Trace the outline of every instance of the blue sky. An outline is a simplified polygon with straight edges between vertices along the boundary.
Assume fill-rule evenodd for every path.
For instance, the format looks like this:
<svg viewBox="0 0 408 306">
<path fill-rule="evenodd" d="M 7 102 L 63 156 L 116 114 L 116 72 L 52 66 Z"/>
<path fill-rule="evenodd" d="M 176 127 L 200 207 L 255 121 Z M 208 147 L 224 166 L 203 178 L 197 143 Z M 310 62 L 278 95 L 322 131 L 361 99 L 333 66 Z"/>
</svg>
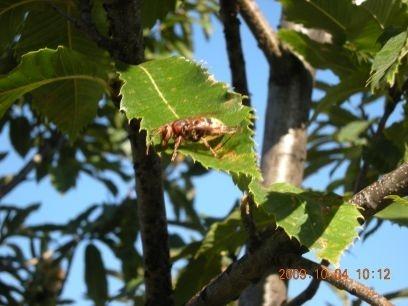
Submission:
<svg viewBox="0 0 408 306">
<path fill-rule="evenodd" d="M 386 281 L 376 279 L 360 280 L 365 284 L 374 288 L 382 293 L 398 289 L 407 285 L 408 266 L 406 262 L 408 247 L 406 243 L 407 229 L 386 222 L 376 234 L 364 242 L 358 240 L 342 257 L 340 269 L 348 269 L 350 277 L 357 277 L 356 269 L 375 270 L 388 267 L 391 271 L 391 280 Z M 75 216 L 91 204 L 114 200 L 110 194 L 98 183 L 82 174 L 76 188 L 65 194 L 61 195 L 53 189 L 47 178 L 37 186 L 33 181 L 22 184 L 4 199 L 3 204 L 17 204 L 23 207 L 34 202 L 42 202 L 42 207 L 29 221 L 33 223 L 50 222 L 63 222 Z M 242 22 L 242 37 L 252 102 L 258 118 L 255 140 L 260 145 L 262 140 L 267 91 L 268 65 L 247 27 Z M 237 189 L 227 175 L 215 171 L 205 176 L 195 179 L 196 193 L 195 205 L 199 212 L 206 215 L 223 216 L 228 212 L 235 200 L 241 196 L 241 192 Z M 215 20 L 213 35 L 209 41 L 205 40 L 201 30 L 197 27 L 194 33 L 195 59 L 204 63 L 217 80 L 230 82 L 230 73 L 222 30 L 219 23 Z M 92 305 L 84 297 L 85 287 L 83 281 L 83 244 L 77 251 L 74 264 L 64 292 L 64 296 L 75 299 L 78 305 Z M 313 302 L 305 305 L 325 305 L 328 301 L 333 305 L 342 305 L 328 285 L 322 285 Z M 271 24 L 276 28 L 280 15 L 279 5 L 275 1 L 262 0 L 258 2 Z M 13 173 L 22 166 L 23 162 L 16 154 L 12 154 L 0 164 L 0 174 Z M 323 190 L 328 180 L 328 170 L 323 170 L 305 181 L 303 186 Z M 107 267 L 118 267 L 118 263 L 107 248 L 99 243 Z M 308 285 L 307 281 L 290 282 L 290 297 L 294 295 Z M 0 152 L 10 147 L 8 140 L 8 133 L 6 128 L 0 137 Z M 331 73 L 318 71 L 317 76 L 329 82 L 336 83 L 336 78 Z M 110 285 L 111 293 L 120 287 L 117 282 L 111 281 Z M 378 113 L 380 109 L 378 105 L 370 110 L 371 117 Z M 129 186 L 121 186 L 121 195 L 126 194 Z M 408 305 L 408 302 L 395 301 L 395 305 Z M 168 205 L 167 209 L 168 215 L 172 217 L 172 210 Z M 185 237 L 190 237 L 190 233 L 180 232 Z M 336 175 L 342 175 L 341 171 Z"/>
</svg>

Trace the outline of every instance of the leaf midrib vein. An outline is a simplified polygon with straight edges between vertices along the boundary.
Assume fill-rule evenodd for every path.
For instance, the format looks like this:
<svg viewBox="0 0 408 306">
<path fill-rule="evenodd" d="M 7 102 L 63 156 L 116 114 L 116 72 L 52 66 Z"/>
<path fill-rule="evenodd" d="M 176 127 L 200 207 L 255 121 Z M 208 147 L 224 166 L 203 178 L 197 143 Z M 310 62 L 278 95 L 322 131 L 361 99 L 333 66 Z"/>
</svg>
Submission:
<svg viewBox="0 0 408 306">
<path fill-rule="evenodd" d="M 147 75 L 155 90 L 159 96 L 160 98 L 171 112 L 176 118 L 177 119 L 179 119 L 180 118 L 173 108 L 164 96 L 157 84 L 152 76 L 146 68 L 142 66 L 139 66 L 142 71 Z"/>
</svg>

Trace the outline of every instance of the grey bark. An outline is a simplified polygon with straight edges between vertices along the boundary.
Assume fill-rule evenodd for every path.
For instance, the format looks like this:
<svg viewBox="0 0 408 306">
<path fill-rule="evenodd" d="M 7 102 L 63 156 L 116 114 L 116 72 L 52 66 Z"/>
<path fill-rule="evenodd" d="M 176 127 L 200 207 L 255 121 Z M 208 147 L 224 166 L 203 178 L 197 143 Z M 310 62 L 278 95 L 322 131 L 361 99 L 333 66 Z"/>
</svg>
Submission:
<svg viewBox="0 0 408 306">
<path fill-rule="evenodd" d="M 303 178 L 304 164 L 306 157 L 307 134 L 306 129 L 311 103 L 311 96 L 313 85 L 313 70 L 289 51 L 281 47 L 281 56 L 269 56 L 270 68 L 270 74 L 268 86 L 268 96 L 265 121 L 261 166 L 265 186 L 278 182 L 284 182 L 299 186 L 302 182 Z M 287 299 L 287 284 L 279 278 L 273 269 L 267 272 L 259 282 L 249 287 L 240 295 L 239 306 L 275 306 L 282 305 Z M 294 24 L 283 23 L 286 28 Z"/>
<path fill-rule="evenodd" d="M 307 140 L 306 127 L 310 105 L 313 80 L 312 71 L 306 68 L 301 61 L 291 54 L 287 53 L 272 63 L 268 87 L 269 91 L 267 104 L 261 166 L 265 186 L 277 182 L 284 182 L 299 186 L 302 182 L 304 165 L 306 157 L 306 146 Z M 261 305 L 268 306 L 281 305 L 287 300 L 287 286 L 278 276 L 274 270 L 270 270 L 259 282 L 251 286 L 243 292 L 240 298 L 239 305 L 244 306 L 256 306 Z"/>
</svg>

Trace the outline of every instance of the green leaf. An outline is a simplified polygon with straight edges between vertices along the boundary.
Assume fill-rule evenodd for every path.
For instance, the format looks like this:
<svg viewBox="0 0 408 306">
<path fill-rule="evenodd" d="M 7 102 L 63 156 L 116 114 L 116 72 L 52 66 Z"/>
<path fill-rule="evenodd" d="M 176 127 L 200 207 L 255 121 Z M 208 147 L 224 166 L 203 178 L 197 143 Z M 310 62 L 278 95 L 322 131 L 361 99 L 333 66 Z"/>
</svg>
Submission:
<svg viewBox="0 0 408 306">
<path fill-rule="evenodd" d="M 397 122 L 393 123 L 390 127 L 388 127 L 384 130 L 384 134 L 387 139 L 396 147 L 398 148 L 401 154 L 403 160 L 406 160 L 406 157 L 408 153 L 408 119 L 405 120 L 401 122 Z"/>
<path fill-rule="evenodd" d="M 372 122 L 370 121 L 362 120 L 358 120 L 349 123 L 340 129 L 334 136 L 337 141 L 342 142 L 349 142 L 353 143 L 360 144 L 362 143 L 363 139 L 359 138 L 360 134 L 361 134 L 370 126 Z"/>
<path fill-rule="evenodd" d="M 216 275 L 221 272 L 221 262 L 222 258 L 221 254 L 217 253 L 212 253 L 209 255 L 190 259 L 188 263 L 180 273 L 178 278 L 174 292 L 175 294 L 175 305 L 184 305 L 188 300 L 192 296 L 212 279 Z"/>
<path fill-rule="evenodd" d="M 92 9 L 91 13 L 92 15 L 92 19 L 100 33 L 107 36 L 109 32 L 109 23 L 107 19 L 107 15 L 106 11 L 103 6 L 104 2 L 105 1 L 99 0 L 94 0 L 92 3 Z"/>
<path fill-rule="evenodd" d="M 100 252 L 98 248 L 93 244 L 88 244 L 85 251 L 85 281 L 87 288 L 87 293 L 88 297 L 92 299 L 96 306 L 103 306 L 107 302 L 108 296 L 108 285 L 106 276 L 106 272 Z"/>
<path fill-rule="evenodd" d="M 326 43 L 323 44 L 309 38 L 308 36 L 297 31 L 283 28 L 279 30 L 278 35 L 281 40 L 289 46 L 292 50 L 303 58 L 315 68 L 322 69 L 330 69 L 339 76 L 346 77 L 358 69 L 359 63 L 355 60 L 355 55 L 346 49 L 332 44 Z"/>
<path fill-rule="evenodd" d="M 352 49 L 356 48 L 366 51 L 373 51 L 377 49 L 376 40 L 381 33 L 382 29 L 375 17 L 367 10 L 361 6 L 354 5 L 351 0 L 333 2 L 332 0 L 279 0 L 282 4 L 285 16 L 288 20 L 302 24 L 308 28 L 315 28 L 324 30 L 332 34 L 335 43 L 341 45 L 347 42 L 352 45 Z"/>
<path fill-rule="evenodd" d="M 106 52 L 101 49 L 85 34 L 63 16 L 54 9 L 50 4 L 43 1 L 37 1 L 32 4 L 23 0 L 19 0 L 17 5 L 30 7 L 29 13 L 25 21 L 21 36 L 16 47 L 16 54 L 19 56 L 31 51 L 35 51 L 44 48 L 55 49 L 62 45 L 66 48 L 73 49 L 86 56 L 94 62 L 103 64 L 106 60 Z M 75 18 L 79 18 L 79 13 L 74 1 L 54 1 L 54 5 L 58 7 L 62 12 Z"/>
<path fill-rule="evenodd" d="M 31 127 L 29 121 L 25 117 L 21 116 L 20 117 L 12 118 L 10 122 L 10 131 L 9 129 L 10 139 L 11 143 L 19 155 L 24 158 L 26 154 L 29 150 L 31 145 L 31 136 L 30 138 Z"/>
<path fill-rule="evenodd" d="M 172 264 L 181 259 L 193 258 L 197 251 L 200 247 L 202 242 L 198 241 L 194 241 L 189 244 L 182 247 L 174 250 L 170 250 L 170 260 Z"/>
<path fill-rule="evenodd" d="M 97 102 L 108 88 L 107 81 L 108 68 L 91 62 L 84 56 L 74 51 L 60 46 L 57 50 L 43 49 L 28 53 L 22 57 L 21 63 L 11 72 L 6 76 L 0 78 L 0 118 L 14 101 L 26 93 L 35 91 L 37 99 L 34 103 L 35 108 L 57 124 L 59 128 L 73 138 L 96 116 Z"/>
<path fill-rule="evenodd" d="M 156 20 L 163 20 L 169 12 L 173 12 L 176 7 L 177 0 L 151 0 L 147 1 L 142 1 L 142 23 L 145 28 L 151 28 L 155 24 Z"/>
<path fill-rule="evenodd" d="M 331 124 L 337 127 L 341 127 L 345 125 L 350 123 L 350 122 L 358 120 L 359 117 L 355 115 L 348 110 L 337 105 L 333 105 L 328 111 L 327 114 L 329 117 L 330 124 Z"/>
<path fill-rule="evenodd" d="M 408 31 L 405 31 L 389 39 L 375 57 L 372 66 L 371 75 L 366 84 L 371 84 L 372 91 L 374 91 L 382 86 L 387 85 L 391 87 L 394 85 L 397 73 L 402 60 L 408 53 Z"/>
<path fill-rule="evenodd" d="M 266 212 L 275 218 L 277 225 L 281 227 L 291 236 L 295 237 L 300 243 L 316 253 L 317 257 L 322 259 L 326 259 L 335 264 L 338 264 L 342 253 L 349 247 L 357 236 L 357 230 L 360 226 L 358 220 L 361 215 L 356 207 L 346 202 L 340 197 L 334 194 L 326 194 L 308 191 L 283 183 L 278 183 L 274 184 L 267 189 L 259 186 L 255 188 L 256 182 L 252 182 L 250 185 L 255 200 L 257 204 L 264 208 Z"/>
<path fill-rule="evenodd" d="M 388 220 L 402 226 L 408 226 L 408 199 L 399 197 L 400 196 L 388 196 L 387 199 L 391 199 L 392 203 L 387 207 L 375 215 L 378 218 Z"/>
<path fill-rule="evenodd" d="M 363 153 L 363 159 L 367 161 L 371 165 L 380 173 L 386 173 L 391 171 L 397 167 L 398 163 L 402 160 L 404 152 L 397 146 L 391 141 L 386 138 L 382 137 L 375 138 L 368 139 L 368 145 L 364 148 Z M 402 149 L 405 150 L 405 148 Z"/>
<path fill-rule="evenodd" d="M 249 128 L 251 116 L 251 109 L 242 105 L 242 96 L 236 93 L 230 92 L 225 84 L 215 81 L 211 75 L 199 65 L 183 58 L 172 57 L 166 59 L 150 61 L 138 66 L 132 67 L 121 73 L 121 77 L 125 82 L 121 90 L 122 99 L 121 108 L 126 114 L 129 119 L 137 118 L 141 119 L 141 129 L 147 130 L 147 137 L 157 144 L 160 140 L 156 130 L 160 127 L 179 119 L 201 116 L 218 119 L 228 127 L 237 129 L 237 132 L 231 135 L 225 135 L 209 142 L 215 148 L 218 143 L 221 147 L 217 150 L 218 157 L 214 157 L 211 153 L 201 142 L 195 143 L 184 141 L 180 147 L 182 154 L 188 155 L 206 167 L 210 167 L 228 172 L 240 173 L 254 177 L 261 177 L 257 166 L 254 150 L 253 133 Z"/>
<path fill-rule="evenodd" d="M 223 253 L 236 254 L 237 249 L 244 244 L 247 237 L 243 228 L 239 210 L 237 209 L 230 214 L 226 219 L 220 222 L 216 222 L 212 224 L 207 234 L 202 241 L 200 246 L 185 268 L 181 273 L 177 282 L 175 293 L 176 293 L 176 304 L 180 305 L 184 302 L 221 271 L 221 261 Z"/>
<path fill-rule="evenodd" d="M 314 121 L 318 114 L 326 112 L 334 105 L 337 105 L 345 101 L 354 94 L 366 90 L 365 84 L 369 74 L 369 70 L 364 67 L 360 67 L 363 69 L 355 71 L 342 79 L 340 83 L 334 86 L 327 90 L 326 95 L 320 100 L 317 103 L 316 109 L 311 120 L 309 121 Z"/>
<path fill-rule="evenodd" d="M 404 5 L 401 0 L 366 0 L 360 5 L 370 13 L 372 17 L 378 22 L 382 29 L 392 26 L 400 26 L 404 28 L 408 25 L 408 12 L 406 4 Z"/>
<path fill-rule="evenodd" d="M 202 255 L 213 253 L 220 253 L 223 251 L 228 251 L 234 254 L 238 247 L 244 244 L 247 237 L 243 228 L 239 210 L 235 210 L 223 221 L 212 224 L 207 234 L 203 240 L 200 247 L 197 252 L 195 256 L 197 258 Z"/>
<path fill-rule="evenodd" d="M 16 37 L 19 33 L 21 31 L 24 20 L 24 16 L 27 10 L 22 6 L 16 5 L 17 0 L 2 0 L 0 3 L 0 27 L 1 31 L 0 40 L 0 56 L 8 48 L 10 48 L 14 42 Z"/>
<path fill-rule="evenodd" d="M 80 166 L 77 161 L 75 156 L 76 154 L 76 150 L 70 146 L 66 146 L 61 149 L 57 164 L 57 165 L 50 169 L 51 181 L 55 188 L 59 191 L 63 193 L 67 191 L 71 188 L 76 186 L 77 179 L 79 174 Z"/>
</svg>

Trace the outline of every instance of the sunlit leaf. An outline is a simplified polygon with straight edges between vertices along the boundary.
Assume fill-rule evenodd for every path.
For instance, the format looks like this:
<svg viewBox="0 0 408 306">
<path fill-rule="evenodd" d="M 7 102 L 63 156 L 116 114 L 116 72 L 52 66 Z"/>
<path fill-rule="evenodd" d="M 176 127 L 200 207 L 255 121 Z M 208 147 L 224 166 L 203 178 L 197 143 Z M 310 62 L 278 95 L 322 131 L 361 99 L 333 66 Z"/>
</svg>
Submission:
<svg viewBox="0 0 408 306">
<path fill-rule="evenodd" d="M 408 199 L 399 197 L 400 196 L 388 196 L 387 198 L 393 201 L 392 202 L 388 207 L 387 207 L 375 215 L 378 218 L 391 221 L 392 222 L 398 224 L 402 226 L 408 226 Z"/>
<path fill-rule="evenodd" d="M 228 127 L 236 129 L 234 134 L 221 137 L 209 142 L 215 148 L 219 145 L 216 158 L 201 142 L 195 143 L 186 141 L 180 146 L 180 151 L 198 161 L 204 166 L 230 172 L 242 173 L 254 177 L 260 176 L 256 162 L 252 132 L 249 127 L 251 118 L 250 108 L 242 106 L 242 96 L 236 93 L 230 92 L 226 84 L 218 82 L 204 69 L 200 65 L 182 58 L 171 57 L 166 59 L 150 61 L 138 66 L 130 67 L 121 73 L 121 77 L 125 82 L 121 90 L 122 98 L 121 108 L 126 114 L 129 119 L 137 118 L 141 119 L 141 128 L 147 130 L 148 140 L 152 137 L 156 144 L 160 142 L 158 135 L 154 137 L 158 128 L 176 120 L 200 116 L 218 119 Z"/>
<path fill-rule="evenodd" d="M 375 56 L 371 71 L 371 75 L 367 83 L 370 84 L 373 91 L 377 89 L 386 84 L 391 87 L 394 85 L 400 64 L 403 59 L 408 53 L 408 31 L 405 31 L 389 39 L 379 52 Z"/>
<path fill-rule="evenodd" d="M 254 195 L 254 201 L 276 220 L 276 224 L 281 227 L 291 236 L 295 237 L 300 243 L 316 253 L 317 257 L 322 259 L 326 259 L 335 264 L 338 264 L 342 253 L 349 247 L 357 236 L 357 231 L 360 225 L 357 219 L 362 216 L 355 206 L 346 202 L 340 197 L 334 194 L 327 194 L 302 190 L 302 189 L 283 183 L 278 183 L 274 184 L 267 189 L 255 185 L 260 183 L 252 182 L 250 185 L 251 191 Z"/>
</svg>

